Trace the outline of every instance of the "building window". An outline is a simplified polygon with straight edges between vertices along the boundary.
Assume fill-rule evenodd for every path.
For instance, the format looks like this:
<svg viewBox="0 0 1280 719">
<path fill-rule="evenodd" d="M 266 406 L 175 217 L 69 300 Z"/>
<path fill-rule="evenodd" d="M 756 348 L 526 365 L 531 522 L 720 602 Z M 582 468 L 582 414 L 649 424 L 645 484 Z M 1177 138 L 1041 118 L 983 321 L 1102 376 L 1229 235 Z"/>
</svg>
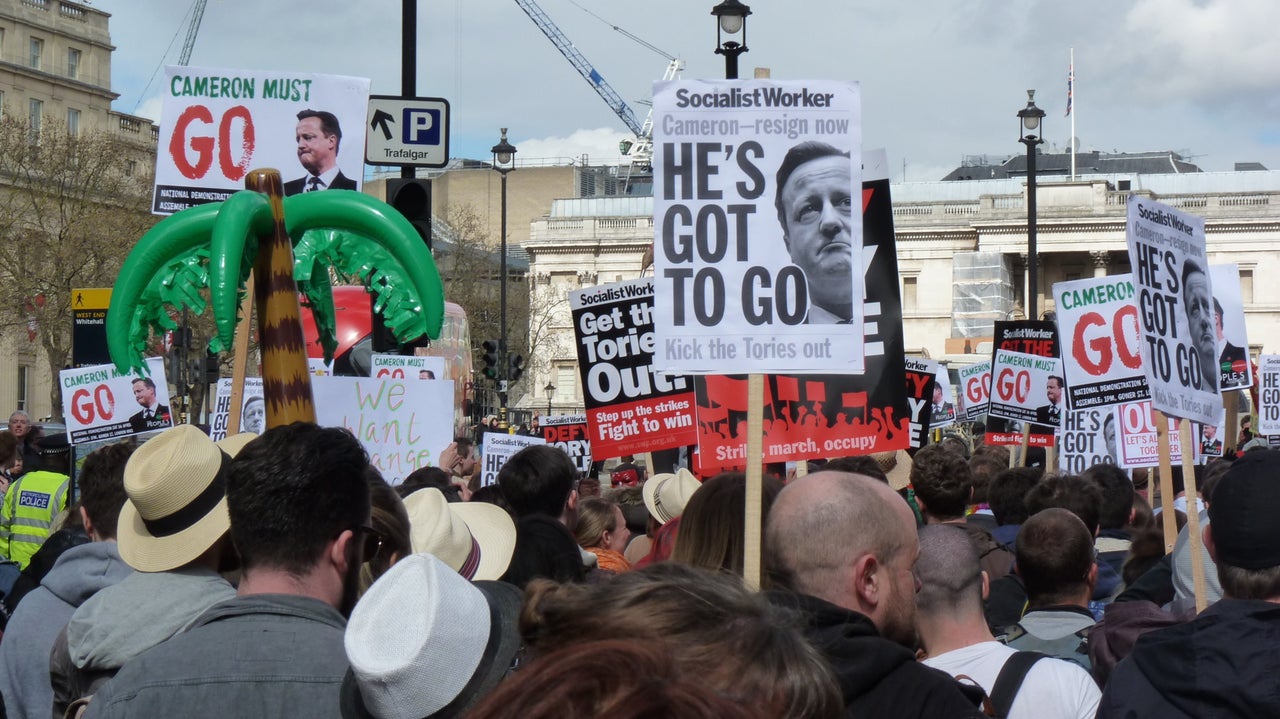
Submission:
<svg viewBox="0 0 1280 719">
<path fill-rule="evenodd" d="M 43 109 L 43 101 L 36 99 L 30 99 L 29 104 L 29 128 L 33 139 L 39 133 L 41 129 Z"/>
<path fill-rule="evenodd" d="M 5 96 L 4 92 L 0 89 L 0 117 L 4 116 L 4 104 Z"/>
<path fill-rule="evenodd" d="M 125 168 L 125 175 L 131 178 L 135 174 L 137 167 L 137 161 L 133 160 L 127 160 Z"/>
<path fill-rule="evenodd" d="M 81 51 L 74 48 L 69 48 L 67 60 L 67 77 L 74 79 L 79 79 L 79 73 L 81 57 Z"/>
<path fill-rule="evenodd" d="M 28 389 L 29 375 L 29 367 L 25 365 L 18 365 L 17 384 L 17 409 L 23 411 L 29 411 L 29 394 Z"/>
<path fill-rule="evenodd" d="M 578 382 L 578 374 L 576 366 L 569 364 L 556 365 L 555 371 L 556 399 L 561 402 L 575 402 L 578 396 L 577 386 Z"/>
<path fill-rule="evenodd" d="M 1252 269 L 1241 269 L 1239 272 L 1242 304 L 1246 307 L 1254 303 L 1254 274 Z"/>
<path fill-rule="evenodd" d="M 79 125 L 81 112 L 77 109 L 67 109 L 67 131 L 69 136 L 74 137 L 78 137 L 80 133 Z"/>
<path fill-rule="evenodd" d="M 43 48 L 43 40 L 36 38 L 30 38 L 30 49 L 29 66 L 34 69 L 41 70 L 41 64 Z"/>
<path fill-rule="evenodd" d="M 902 292 L 902 309 L 905 311 L 915 311 L 918 307 L 918 278 L 913 276 L 908 277 L 903 277 Z"/>
</svg>

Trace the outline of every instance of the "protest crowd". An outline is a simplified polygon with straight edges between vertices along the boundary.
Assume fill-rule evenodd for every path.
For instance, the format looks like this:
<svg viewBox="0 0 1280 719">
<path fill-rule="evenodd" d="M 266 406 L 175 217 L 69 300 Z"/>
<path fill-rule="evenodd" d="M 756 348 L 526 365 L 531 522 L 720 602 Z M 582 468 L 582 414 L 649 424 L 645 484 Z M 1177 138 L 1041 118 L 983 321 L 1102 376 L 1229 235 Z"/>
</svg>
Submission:
<svg viewBox="0 0 1280 719">
<path fill-rule="evenodd" d="M 1148 478 L 1103 462 L 1074 475 L 1009 462 L 1009 449 L 955 436 L 912 450 L 764 467 L 761 588 L 744 584 L 746 478 L 738 471 L 699 477 L 686 468 L 651 475 L 631 456 L 614 471 L 585 474 L 556 446 L 528 446 L 507 459 L 492 486 L 479 486 L 480 463 L 454 443 L 436 466 L 420 469 L 392 488 L 349 431 L 296 423 L 214 441 L 194 425 L 177 425 L 136 446 L 132 439 L 95 450 L 77 471 L 75 501 L 68 505 L 68 444 L 57 433 L 33 439 L 27 416 L 15 412 L 0 440 L 7 490 L 0 522 L 3 582 L 0 688 L 7 717 L 333 716 L 380 717 L 1256 717 L 1280 715 L 1275 675 L 1280 605 L 1280 453 L 1254 443 L 1196 468 L 1202 501 L 1186 502 L 1181 473 L 1171 477 L 1183 510 L 1199 514 L 1209 608 L 1196 614 L 1186 527 L 1169 555 L 1148 498 Z"/>
</svg>

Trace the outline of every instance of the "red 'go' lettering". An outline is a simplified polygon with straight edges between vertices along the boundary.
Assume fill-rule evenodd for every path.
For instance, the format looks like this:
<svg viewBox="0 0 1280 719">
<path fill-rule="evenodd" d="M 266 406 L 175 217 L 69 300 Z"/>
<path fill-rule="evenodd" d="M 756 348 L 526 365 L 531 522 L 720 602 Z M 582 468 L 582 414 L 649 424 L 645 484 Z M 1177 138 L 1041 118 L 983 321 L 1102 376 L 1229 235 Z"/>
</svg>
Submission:
<svg viewBox="0 0 1280 719">
<path fill-rule="evenodd" d="M 1105 374 L 1110 371 L 1113 361 L 1117 357 L 1124 366 L 1130 369 L 1138 369 L 1141 365 L 1141 359 L 1136 349 L 1130 345 L 1130 338 L 1137 335 L 1137 307 L 1129 304 L 1118 311 L 1114 318 L 1109 337 L 1106 333 L 1089 333 L 1090 328 L 1106 327 L 1106 322 L 1099 312 L 1089 312 L 1082 315 L 1076 325 L 1073 338 L 1072 354 L 1077 363 L 1088 373 L 1095 376 Z M 1133 332 L 1126 331 L 1131 324 Z"/>
<path fill-rule="evenodd" d="M 100 417 L 104 420 L 109 420 L 113 417 L 114 403 L 114 397 L 108 385 L 99 385 L 94 389 L 91 400 L 89 391 L 84 388 L 77 389 L 73 395 L 71 405 L 73 419 L 84 426 L 94 423 L 96 417 Z"/>
<path fill-rule="evenodd" d="M 222 116 L 217 127 L 217 139 L 207 134 L 189 136 L 194 122 L 212 126 L 213 116 L 209 109 L 202 105 L 193 105 L 186 108 L 176 120 L 174 131 L 169 144 L 169 154 L 179 172 L 188 179 L 199 179 L 204 177 L 212 166 L 216 147 L 219 168 L 226 179 L 235 181 L 243 178 L 252 160 L 255 144 L 255 132 L 250 112 L 243 104 L 230 108 Z M 236 119 L 240 121 L 240 137 L 233 141 L 232 134 Z M 237 145 L 240 153 L 238 158 L 232 157 L 232 151 Z M 188 156 L 188 146 L 195 155 L 194 159 Z"/>
</svg>

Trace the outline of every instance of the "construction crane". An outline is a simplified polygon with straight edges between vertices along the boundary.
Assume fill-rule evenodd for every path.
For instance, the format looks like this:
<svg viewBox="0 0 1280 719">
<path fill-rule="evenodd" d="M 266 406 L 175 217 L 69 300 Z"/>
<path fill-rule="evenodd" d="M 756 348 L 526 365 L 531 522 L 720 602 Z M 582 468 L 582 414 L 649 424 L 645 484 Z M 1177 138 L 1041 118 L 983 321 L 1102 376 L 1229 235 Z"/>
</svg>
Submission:
<svg viewBox="0 0 1280 719">
<path fill-rule="evenodd" d="M 602 98 L 613 111 L 636 136 L 631 140 L 623 140 L 620 144 L 620 153 L 631 161 L 632 166 L 639 165 L 647 170 L 652 164 L 652 111 L 642 124 L 627 104 L 564 34 L 539 5 L 533 0 L 514 0 L 518 5 Z M 683 66 L 679 60 L 617 26 L 612 28 L 666 57 L 669 61 L 663 80 L 672 80 Z"/>
<path fill-rule="evenodd" d="M 193 7 L 193 13 L 192 17 L 181 53 L 177 64 L 181 66 L 187 66 L 193 49 L 194 45 L 202 20 L 207 0 L 195 0 Z"/>
</svg>

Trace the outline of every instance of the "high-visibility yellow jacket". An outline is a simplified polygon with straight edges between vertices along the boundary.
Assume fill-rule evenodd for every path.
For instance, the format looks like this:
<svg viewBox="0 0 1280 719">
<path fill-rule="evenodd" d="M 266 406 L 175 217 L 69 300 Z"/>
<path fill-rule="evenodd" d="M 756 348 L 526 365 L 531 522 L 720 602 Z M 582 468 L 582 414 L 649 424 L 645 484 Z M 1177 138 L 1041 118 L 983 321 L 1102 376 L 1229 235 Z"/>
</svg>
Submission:
<svg viewBox="0 0 1280 719">
<path fill-rule="evenodd" d="M 0 554 L 17 563 L 25 569 L 31 558 L 49 536 L 52 521 L 66 506 L 68 495 L 69 479 L 67 475 L 44 471 L 36 471 L 25 474 L 11 484 L 0 507 Z"/>
</svg>

